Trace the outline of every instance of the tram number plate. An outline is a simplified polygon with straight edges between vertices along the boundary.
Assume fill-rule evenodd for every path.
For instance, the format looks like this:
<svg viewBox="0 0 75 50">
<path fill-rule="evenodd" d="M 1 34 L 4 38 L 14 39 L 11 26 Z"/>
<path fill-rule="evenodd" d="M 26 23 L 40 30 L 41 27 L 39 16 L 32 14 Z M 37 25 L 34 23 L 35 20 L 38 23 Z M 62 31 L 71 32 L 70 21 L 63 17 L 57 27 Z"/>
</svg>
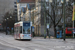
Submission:
<svg viewBox="0 0 75 50">
<path fill-rule="evenodd" d="M 27 36 L 29 35 L 24 35 Z"/>
</svg>

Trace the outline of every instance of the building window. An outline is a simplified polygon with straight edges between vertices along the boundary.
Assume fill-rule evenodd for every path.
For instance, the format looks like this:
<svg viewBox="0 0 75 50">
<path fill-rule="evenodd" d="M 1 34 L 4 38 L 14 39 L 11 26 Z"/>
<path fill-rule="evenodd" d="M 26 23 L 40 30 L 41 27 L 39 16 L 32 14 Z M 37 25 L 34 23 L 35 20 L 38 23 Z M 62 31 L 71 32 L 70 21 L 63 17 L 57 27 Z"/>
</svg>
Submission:
<svg viewBox="0 0 75 50">
<path fill-rule="evenodd" d="M 18 6 L 14 5 L 15 8 L 18 8 L 16 7 Z"/>
<path fill-rule="evenodd" d="M 13 3 L 16 4 L 16 2 Z"/>
</svg>

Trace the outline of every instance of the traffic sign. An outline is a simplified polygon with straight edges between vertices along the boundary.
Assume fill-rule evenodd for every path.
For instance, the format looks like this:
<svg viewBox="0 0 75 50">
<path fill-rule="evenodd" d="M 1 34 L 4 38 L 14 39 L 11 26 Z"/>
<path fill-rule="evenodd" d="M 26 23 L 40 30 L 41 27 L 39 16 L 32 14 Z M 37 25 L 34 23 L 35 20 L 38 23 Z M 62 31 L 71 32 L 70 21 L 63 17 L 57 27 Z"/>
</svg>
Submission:
<svg viewBox="0 0 75 50">
<path fill-rule="evenodd" d="M 32 26 L 32 32 L 34 32 L 34 26 Z"/>
<path fill-rule="evenodd" d="M 49 24 L 47 24 L 47 28 L 49 28 Z"/>
</svg>

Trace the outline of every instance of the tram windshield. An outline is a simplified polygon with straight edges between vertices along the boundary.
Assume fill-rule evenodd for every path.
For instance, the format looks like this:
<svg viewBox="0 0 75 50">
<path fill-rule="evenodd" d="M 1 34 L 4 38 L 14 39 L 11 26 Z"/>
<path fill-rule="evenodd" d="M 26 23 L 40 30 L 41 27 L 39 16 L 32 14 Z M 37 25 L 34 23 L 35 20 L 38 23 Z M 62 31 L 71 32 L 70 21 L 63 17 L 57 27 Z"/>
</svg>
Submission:
<svg viewBox="0 0 75 50">
<path fill-rule="evenodd" d="M 30 34 L 30 24 L 24 24 L 23 29 L 23 34 Z"/>
</svg>

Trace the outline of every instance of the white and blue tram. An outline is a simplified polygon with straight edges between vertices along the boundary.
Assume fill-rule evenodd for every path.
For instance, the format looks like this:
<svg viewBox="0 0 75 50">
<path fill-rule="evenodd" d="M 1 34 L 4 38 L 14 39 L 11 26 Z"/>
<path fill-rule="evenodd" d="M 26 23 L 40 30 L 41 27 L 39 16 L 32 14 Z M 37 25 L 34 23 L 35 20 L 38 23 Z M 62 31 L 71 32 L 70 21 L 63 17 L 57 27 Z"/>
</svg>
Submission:
<svg viewBox="0 0 75 50">
<path fill-rule="evenodd" d="M 17 39 L 26 39 L 31 40 L 32 39 L 31 34 L 31 27 L 32 23 L 27 21 L 28 22 L 24 21 L 21 21 L 14 24 L 14 38 Z"/>
</svg>

